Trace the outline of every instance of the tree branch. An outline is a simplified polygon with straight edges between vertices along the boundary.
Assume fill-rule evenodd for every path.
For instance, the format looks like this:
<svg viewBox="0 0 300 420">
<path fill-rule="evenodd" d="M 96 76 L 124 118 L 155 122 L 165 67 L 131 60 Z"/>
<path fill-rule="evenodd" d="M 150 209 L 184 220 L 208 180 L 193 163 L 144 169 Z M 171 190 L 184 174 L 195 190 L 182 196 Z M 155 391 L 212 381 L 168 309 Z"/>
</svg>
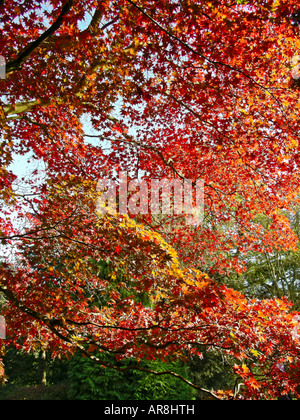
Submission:
<svg viewBox="0 0 300 420">
<path fill-rule="evenodd" d="M 59 16 L 55 22 L 36 40 L 30 43 L 16 59 L 7 63 L 6 68 L 6 73 L 8 74 L 20 69 L 22 65 L 27 59 L 36 49 L 40 47 L 41 44 L 51 36 L 59 29 L 63 22 L 64 18 L 70 11 L 73 4 L 73 0 L 68 0 L 64 6 Z"/>
<path fill-rule="evenodd" d="M 103 11 L 102 8 L 98 8 L 95 12 L 91 21 L 87 29 L 88 30 L 89 30 L 91 34 L 93 34 L 97 33 L 101 19 L 103 15 Z"/>
<path fill-rule="evenodd" d="M 22 102 L 12 105 L 3 105 L 3 110 L 6 116 L 15 115 L 16 113 L 16 115 L 30 111 L 35 107 L 38 106 L 46 106 L 50 104 L 50 102 L 45 102 L 43 103 L 39 100 L 36 100 L 32 101 Z"/>
</svg>

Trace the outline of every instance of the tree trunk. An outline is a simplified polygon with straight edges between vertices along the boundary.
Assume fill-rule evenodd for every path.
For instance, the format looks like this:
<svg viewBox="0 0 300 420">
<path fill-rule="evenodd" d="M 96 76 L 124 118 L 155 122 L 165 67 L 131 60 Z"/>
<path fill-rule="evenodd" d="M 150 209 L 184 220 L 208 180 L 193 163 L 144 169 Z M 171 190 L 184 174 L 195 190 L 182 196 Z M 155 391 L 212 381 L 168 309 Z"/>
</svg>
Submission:
<svg viewBox="0 0 300 420">
<path fill-rule="evenodd" d="M 39 369 L 40 383 L 44 386 L 48 385 L 47 384 L 47 358 L 46 351 L 42 349 L 39 355 Z"/>
</svg>

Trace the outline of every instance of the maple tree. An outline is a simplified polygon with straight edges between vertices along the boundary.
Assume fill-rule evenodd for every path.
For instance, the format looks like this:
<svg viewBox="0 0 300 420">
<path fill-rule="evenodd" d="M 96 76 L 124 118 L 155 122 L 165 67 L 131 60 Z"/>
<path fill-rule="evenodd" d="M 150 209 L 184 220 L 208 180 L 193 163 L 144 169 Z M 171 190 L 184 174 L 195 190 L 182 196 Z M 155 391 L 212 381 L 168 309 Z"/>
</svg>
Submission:
<svg viewBox="0 0 300 420">
<path fill-rule="evenodd" d="M 297 72 L 295 61 L 300 45 L 297 2 L 293 0 L 205 1 L 176 0 L 146 1 L 51 0 L 47 2 L 5 0 L 0 2 L 0 54 L 6 58 L 6 80 L 0 80 L 1 167 L 0 172 L 2 211 L 0 219 L 0 236 L 3 250 L 0 290 L 7 300 L 3 312 L 7 320 L 10 341 L 27 349 L 46 348 L 56 355 L 80 350 L 94 361 L 105 366 L 122 369 L 95 356 L 95 351 L 113 353 L 119 358 L 129 357 L 137 360 L 173 357 L 186 358 L 191 354 L 201 356 L 199 346 L 216 349 L 236 359 L 237 386 L 232 391 L 199 389 L 218 398 L 267 398 L 297 391 L 299 364 L 299 342 L 293 333 L 297 327 L 296 315 L 285 300 L 252 300 L 229 288 L 217 284 L 208 276 L 245 269 L 236 252 L 296 249 L 297 239 L 281 210 L 290 208 L 299 194 L 299 133 Z M 203 179 L 205 188 L 205 216 L 201 226 L 186 226 L 184 217 L 155 218 L 150 215 L 100 215 L 96 213 L 97 180 L 104 177 L 115 179 L 117 171 L 127 170 L 133 179 L 141 173 L 148 183 L 152 179 Z M 44 162 L 44 170 L 26 180 L 28 191 L 18 190 L 15 185 L 16 177 L 9 166 L 16 155 L 29 153 L 32 159 Z M 270 219 L 267 229 L 255 221 L 260 213 Z M 210 267 L 205 274 L 202 269 L 208 260 Z"/>
</svg>

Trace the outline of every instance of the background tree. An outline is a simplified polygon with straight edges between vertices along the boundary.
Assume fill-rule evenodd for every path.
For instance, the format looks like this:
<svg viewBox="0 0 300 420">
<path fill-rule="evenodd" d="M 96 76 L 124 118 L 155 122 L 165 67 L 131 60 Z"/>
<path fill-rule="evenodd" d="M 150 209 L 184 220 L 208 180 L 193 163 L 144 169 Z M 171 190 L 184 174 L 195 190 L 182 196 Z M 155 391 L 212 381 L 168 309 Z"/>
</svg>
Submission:
<svg viewBox="0 0 300 420">
<path fill-rule="evenodd" d="M 299 248 L 295 251 L 290 251 L 272 250 L 272 252 L 260 254 L 251 254 L 246 258 L 247 262 L 247 271 L 242 275 L 242 279 L 246 293 L 262 298 L 270 298 L 276 296 L 280 298 L 284 296 L 288 298 L 294 305 L 295 310 L 299 311 L 300 305 L 300 291 L 299 266 L 300 262 L 299 255 Z M 294 211 L 288 216 L 291 222 L 291 226 L 298 238 L 300 233 L 299 226 L 299 210 L 297 206 Z"/>
</svg>

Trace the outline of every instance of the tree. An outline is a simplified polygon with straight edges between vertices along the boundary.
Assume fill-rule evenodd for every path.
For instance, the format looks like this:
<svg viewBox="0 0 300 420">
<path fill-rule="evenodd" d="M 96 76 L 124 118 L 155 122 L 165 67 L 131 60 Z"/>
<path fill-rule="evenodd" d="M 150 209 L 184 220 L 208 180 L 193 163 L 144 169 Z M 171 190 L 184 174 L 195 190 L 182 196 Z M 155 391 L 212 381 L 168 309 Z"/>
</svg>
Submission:
<svg viewBox="0 0 300 420">
<path fill-rule="evenodd" d="M 295 370 L 299 363 L 299 343 L 291 338 L 296 325 L 295 316 L 286 300 L 251 301 L 229 288 L 218 285 L 200 270 L 210 257 L 213 274 L 230 268 L 240 272 L 244 265 L 230 251 L 267 251 L 275 248 L 296 249 L 297 238 L 280 210 L 289 208 L 299 192 L 298 115 L 299 90 L 291 85 L 291 61 L 299 48 L 298 28 L 293 17 L 298 8 L 296 1 L 235 1 L 140 1 L 52 0 L 45 5 L 34 0 L 24 3 L 7 0 L 0 3 L 1 23 L 1 55 L 6 58 L 6 80 L 1 80 L 1 178 L 3 210 L 0 221 L 0 232 L 3 248 L 0 289 L 6 300 L 5 313 L 9 322 L 10 338 L 15 344 L 22 335 L 25 349 L 43 345 L 57 354 L 79 350 L 97 363 L 117 369 L 121 368 L 94 355 L 94 351 L 114 354 L 118 358 L 164 358 L 171 354 L 179 359 L 200 354 L 199 346 L 212 347 L 236 359 L 234 370 L 239 379 L 230 393 L 212 393 L 217 398 L 238 398 L 240 389 L 244 398 L 274 397 L 296 389 Z M 120 170 L 127 170 L 131 178 L 142 173 L 145 182 L 160 178 L 204 180 L 206 209 L 203 225 L 186 226 L 185 215 L 167 217 L 163 224 L 151 215 L 96 215 L 97 179 L 114 178 Z M 23 154 L 29 151 L 33 158 L 44 162 L 45 170 L 27 181 L 30 192 L 18 191 L 14 186 L 15 176 L 8 167 L 16 153 Z M 264 214 L 272 220 L 267 229 L 255 221 L 257 214 Z M 219 225 L 234 218 L 235 229 L 220 229 Z M 100 275 L 104 260 L 109 266 L 109 276 Z M 12 215 L 22 221 L 22 226 L 12 222 Z M 285 374 L 277 367 L 286 364 Z M 137 364 L 134 369 L 146 370 Z"/>
<path fill-rule="evenodd" d="M 279 249 L 275 249 L 268 253 L 251 253 L 245 257 L 247 264 L 247 269 L 244 273 L 240 275 L 240 283 L 243 284 L 243 289 L 248 296 L 255 296 L 259 298 L 287 297 L 289 301 L 293 302 L 295 310 L 299 310 L 300 301 L 299 298 L 299 246 L 297 251 L 283 251 Z M 299 209 L 295 207 L 295 210 L 288 216 L 291 221 L 291 227 L 299 239 Z M 268 220 L 265 218 L 260 222 L 268 225 Z"/>
</svg>

